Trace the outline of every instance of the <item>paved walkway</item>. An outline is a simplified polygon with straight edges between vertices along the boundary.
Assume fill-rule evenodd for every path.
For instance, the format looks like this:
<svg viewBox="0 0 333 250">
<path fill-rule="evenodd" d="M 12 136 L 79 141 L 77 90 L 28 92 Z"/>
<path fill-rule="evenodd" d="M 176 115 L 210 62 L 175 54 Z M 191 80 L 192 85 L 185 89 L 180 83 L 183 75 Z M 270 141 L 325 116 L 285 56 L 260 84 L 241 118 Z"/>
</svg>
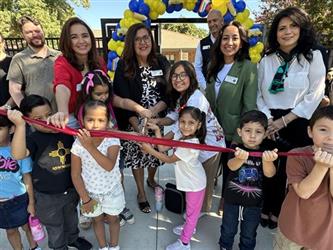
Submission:
<svg viewBox="0 0 333 250">
<path fill-rule="evenodd" d="M 163 250 L 169 244 L 176 240 L 177 236 L 172 233 L 172 227 L 183 223 L 183 219 L 180 215 L 170 212 L 164 208 L 158 215 L 153 208 L 154 202 L 154 194 L 152 189 L 146 186 L 147 195 L 153 210 L 151 214 L 144 214 L 138 208 L 136 201 L 136 188 L 134 179 L 129 169 L 125 169 L 125 181 L 127 206 L 131 209 L 135 216 L 136 223 L 132 225 L 125 224 L 121 229 L 120 238 L 120 245 L 122 250 Z M 220 177 L 216 191 L 216 195 L 214 195 L 213 210 L 209 215 L 202 217 L 199 221 L 197 228 L 197 232 L 193 237 L 191 242 L 192 250 L 218 250 L 219 229 L 221 222 L 221 217 L 218 217 L 215 212 L 217 209 L 220 196 L 221 184 L 221 179 Z M 272 249 L 272 237 L 275 231 L 264 229 L 259 226 L 257 238 L 257 245 L 256 249 L 261 250 L 268 250 Z M 168 165 L 160 167 L 158 175 L 160 184 L 164 185 L 168 182 L 175 183 L 173 166 Z M 94 247 L 93 249 L 99 249 L 94 235 L 93 228 L 85 231 L 81 230 L 81 235 L 90 241 Z M 0 250 L 9 250 L 11 249 L 5 235 L 5 231 L 0 228 Z M 39 245 L 44 249 L 49 249 L 47 246 L 47 240 L 45 240 Z M 235 240 L 234 249 L 238 249 L 238 236 Z M 28 249 L 27 243 L 23 236 L 24 242 L 24 249 Z"/>
</svg>

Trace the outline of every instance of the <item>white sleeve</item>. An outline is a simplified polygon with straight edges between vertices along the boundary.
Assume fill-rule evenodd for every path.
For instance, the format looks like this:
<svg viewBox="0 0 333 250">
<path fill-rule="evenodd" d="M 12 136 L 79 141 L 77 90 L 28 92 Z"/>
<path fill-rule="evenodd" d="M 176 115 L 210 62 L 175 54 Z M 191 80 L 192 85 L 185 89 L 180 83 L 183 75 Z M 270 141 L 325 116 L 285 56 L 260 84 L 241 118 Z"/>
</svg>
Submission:
<svg viewBox="0 0 333 250">
<path fill-rule="evenodd" d="M 79 157 L 81 156 L 81 148 L 80 150 L 81 146 L 78 140 L 79 139 L 76 139 L 73 144 L 71 149 L 71 153 Z"/>
<path fill-rule="evenodd" d="M 186 104 L 186 106 L 191 106 L 195 107 L 199 109 L 207 114 L 210 108 L 209 102 L 208 101 L 204 95 L 199 90 L 195 90 L 195 92 L 191 95 Z"/>
<path fill-rule="evenodd" d="M 267 59 L 268 58 L 263 58 L 260 63 L 259 65 L 258 72 L 258 81 L 257 100 L 257 106 L 258 110 L 262 112 L 266 115 L 268 119 L 272 118 L 270 111 L 263 98 L 262 91 L 262 86 L 266 86 L 263 83 L 264 76 L 265 72 L 265 62 Z"/>
<path fill-rule="evenodd" d="M 308 119 L 310 119 L 313 113 L 316 109 L 324 96 L 325 86 L 325 80 L 326 74 L 325 67 L 322 56 L 319 50 L 315 50 L 317 51 L 313 51 L 313 59 L 310 65 L 308 74 L 309 80 L 309 89 L 307 93 L 304 97 L 302 101 L 296 105 L 296 107 L 291 111 L 296 115 Z"/>
<path fill-rule="evenodd" d="M 196 49 L 195 59 L 194 63 L 194 67 L 195 69 L 196 75 L 199 85 L 200 88 L 206 89 L 206 80 L 204 76 L 202 71 L 203 61 L 200 47 L 200 43 L 199 43 Z"/>
</svg>

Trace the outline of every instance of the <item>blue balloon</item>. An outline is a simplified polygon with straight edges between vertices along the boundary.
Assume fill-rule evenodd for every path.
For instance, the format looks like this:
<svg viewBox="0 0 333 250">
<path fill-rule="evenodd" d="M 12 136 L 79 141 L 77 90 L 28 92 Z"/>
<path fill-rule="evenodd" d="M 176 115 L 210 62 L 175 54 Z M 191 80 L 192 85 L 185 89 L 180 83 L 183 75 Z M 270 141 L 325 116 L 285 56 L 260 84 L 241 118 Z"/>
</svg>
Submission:
<svg viewBox="0 0 333 250">
<path fill-rule="evenodd" d="M 237 12 L 238 14 L 238 12 L 242 12 L 244 11 L 246 7 L 246 3 L 242 0 L 241 0 L 237 2 L 234 6 Z"/>
<path fill-rule="evenodd" d="M 108 60 L 107 67 L 107 68 L 110 72 L 112 69 L 112 60 Z"/>
<path fill-rule="evenodd" d="M 255 36 L 256 37 L 250 37 L 248 40 L 248 42 L 251 47 L 255 45 L 259 40 L 259 37 Z"/>
<path fill-rule="evenodd" d="M 141 4 L 140 5 L 138 11 L 138 13 L 143 14 L 141 15 L 149 16 L 150 10 L 149 6 L 147 4 L 143 3 Z"/>
<path fill-rule="evenodd" d="M 119 56 L 117 54 L 115 51 L 109 51 L 108 55 L 108 59 L 111 61 Z"/>
<path fill-rule="evenodd" d="M 129 3 L 129 9 L 133 12 L 138 12 L 139 7 L 139 3 L 135 0 L 131 0 Z"/>
<path fill-rule="evenodd" d="M 120 40 L 119 39 L 117 32 L 118 31 L 114 31 L 112 34 L 112 39 L 116 41 Z"/>
<path fill-rule="evenodd" d="M 206 17 L 208 14 L 207 10 L 206 10 L 202 12 L 198 12 L 198 15 L 201 17 Z"/>
<path fill-rule="evenodd" d="M 169 1 L 170 0 L 163 0 L 163 2 L 166 6 L 167 8 Z"/>
<path fill-rule="evenodd" d="M 197 13 L 200 7 L 201 1 L 199 0 L 196 4 L 193 10 L 193 12 Z"/>
<path fill-rule="evenodd" d="M 227 23 L 231 23 L 229 22 L 233 21 L 234 17 L 228 10 L 227 12 L 224 16 L 224 21 L 225 25 Z"/>
<path fill-rule="evenodd" d="M 263 30 L 264 26 L 262 24 L 256 23 L 258 24 L 254 24 L 251 28 L 252 29 L 258 29 Z"/>
<path fill-rule="evenodd" d="M 151 20 L 152 19 L 148 18 L 144 21 L 145 26 L 148 28 L 150 28 L 151 24 Z"/>
<path fill-rule="evenodd" d="M 169 14 L 174 12 L 175 10 L 175 9 L 174 5 L 169 5 L 166 10 L 167 14 L 168 12 Z"/>
<path fill-rule="evenodd" d="M 182 4 L 178 4 L 174 5 L 175 7 L 174 8 L 176 12 L 177 10 L 177 12 L 182 10 L 183 6 Z"/>
</svg>

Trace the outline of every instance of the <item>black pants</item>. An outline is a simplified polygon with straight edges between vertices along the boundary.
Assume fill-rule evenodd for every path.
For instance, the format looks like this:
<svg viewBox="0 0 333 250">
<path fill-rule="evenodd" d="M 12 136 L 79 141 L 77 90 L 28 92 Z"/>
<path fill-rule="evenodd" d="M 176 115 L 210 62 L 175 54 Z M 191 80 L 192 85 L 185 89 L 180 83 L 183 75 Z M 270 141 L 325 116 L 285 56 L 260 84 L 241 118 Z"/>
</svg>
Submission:
<svg viewBox="0 0 333 250">
<path fill-rule="evenodd" d="M 76 241 L 79 235 L 77 206 L 79 201 L 79 197 L 75 189 L 74 188 L 67 190 L 67 192 L 59 194 L 46 194 L 35 191 L 36 213 L 41 222 L 46 228 L 48 235 L 48 242 L 49 248 L 59 250 L 68 250 L 67 245 Z"/>
<path fill-rule="evenodd" d="M 278 218 L 281 208 L 282 204 L 284 200 L 286 192 L 286 182 L 287 178 L 286 171 L 286 167 L 287 157 L 279 157 L 276 163 L 277 171 L 275 176 L 271 178 L 264 178 L 263 184 L 264 196 L 264 201 L 262 211 L 263 214 L 269 215 L 270 213 Z M 280 152 L 286 152 L 294 148 L 299 147 L 307 146 L 312 144 L 312 140 L 308 137 L 307 128 L 308 124 L 308 120 L 303 118 L 298 118 L 288 124 L 288 126 L 280 130 L 278 138 L 274 143 Z M 278 119 L 290 112 L 290 110 L 270 110 L 274 120 Z"/>
</svg>

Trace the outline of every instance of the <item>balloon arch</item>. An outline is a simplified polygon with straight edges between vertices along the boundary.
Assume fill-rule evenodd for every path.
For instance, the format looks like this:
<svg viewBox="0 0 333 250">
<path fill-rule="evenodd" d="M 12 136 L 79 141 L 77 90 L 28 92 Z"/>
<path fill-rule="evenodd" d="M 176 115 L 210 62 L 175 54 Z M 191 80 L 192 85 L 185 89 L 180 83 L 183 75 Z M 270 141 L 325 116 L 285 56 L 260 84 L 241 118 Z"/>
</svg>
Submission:
<svg viewBox="0 0 333 250">
<path fill-rule="evenodd" d="M 228 23 L 234 20 L 239 21 L 248 31 L 249 40 L 248 41 L 250 45 L 249 53 L 252 62 L 257 63 L 260 59 L 264 46 L 260 39 L 262 32 L 262 26 L 258 24 L 254 24 L 254 22 L 250 17 L 250 11 L 246 8 L 246 4 L 244 0 L 163 0 L 130 0 L 128 6 L 129 8 L 124 11 L 123 17 L 117 25 L 115 30 L 112 34 L 112 37 L 108 43 L 108 74 L 113 79 L 115 70 L 116 60 L 122 54 L 124 47 L 124 39 L 127 31 L 130 26 L 137 23 L 143 23 L 149 28 L 151 24 L 151 20 L 155 20 L 166 12 L 169 13 L 177 12 L 185 8 L 186 10 L 195 12 L 201 17 L 206 17 L 211 9 L 219 10 L 222 14 L 224 19 L 224 23 Z"/>
</svg>

